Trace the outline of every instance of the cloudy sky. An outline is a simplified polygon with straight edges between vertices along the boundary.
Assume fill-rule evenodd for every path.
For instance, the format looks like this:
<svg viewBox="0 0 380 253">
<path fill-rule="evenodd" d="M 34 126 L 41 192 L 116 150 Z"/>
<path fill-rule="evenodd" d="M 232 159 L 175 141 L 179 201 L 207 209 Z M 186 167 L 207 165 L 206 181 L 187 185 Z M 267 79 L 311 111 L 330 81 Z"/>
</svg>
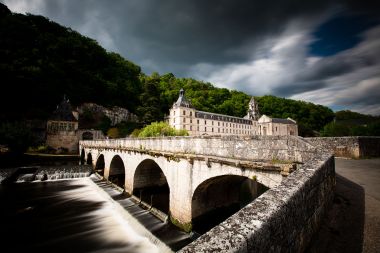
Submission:
<svg viewBox="0 0 380 253">
<path fill-rule="evenodd" d="M 189 77 L 210 82 L 219 87 L 239 90 L 258 96 L 268 94 L 312 102 L 325 105 L 335 110 L 348 109 L 368 114 L 380 115 L 380 6 L 378 1 L 356 0 L 229 0 L 112 0 L 0 0 L 14 12 L 39 14 L 97 40 L 104 47 L 108 50 L 117 52 L 142 67 L 143 72 L 149 74 L 155 71 L 161 74 L 170 72 L 179 77 Z"/>
</svg>

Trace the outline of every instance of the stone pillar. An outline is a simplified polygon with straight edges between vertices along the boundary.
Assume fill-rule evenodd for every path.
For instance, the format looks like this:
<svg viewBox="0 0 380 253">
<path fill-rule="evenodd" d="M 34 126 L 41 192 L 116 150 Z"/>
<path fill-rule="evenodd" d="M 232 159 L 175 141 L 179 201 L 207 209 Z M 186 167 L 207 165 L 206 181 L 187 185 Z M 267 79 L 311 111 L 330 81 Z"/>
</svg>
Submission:
<svg viewBox="0 0 380 253">
<path fill-rule="evenodd" d="M 109 176 L 110 168 L 111 161 L 113 157 L 113 155 L 110 151 L 104 153 L 104 160 L 105 164 L 104 171 L 104 178 L 108 180 Z"/>
<path fill-rule="evenodd" d="M 170 187 L 170 216 L 171 222 L 175 225 L 179 227 L 187 232 L 191 231 L 192 227 L 192 213 L 191 209 L 192 199 L 192 170 L 193 164 L 186 160 L 182 159 L 178 162 L 170 162 L 170 170 L 171 172 L 169 185 Z"/>
</svg>

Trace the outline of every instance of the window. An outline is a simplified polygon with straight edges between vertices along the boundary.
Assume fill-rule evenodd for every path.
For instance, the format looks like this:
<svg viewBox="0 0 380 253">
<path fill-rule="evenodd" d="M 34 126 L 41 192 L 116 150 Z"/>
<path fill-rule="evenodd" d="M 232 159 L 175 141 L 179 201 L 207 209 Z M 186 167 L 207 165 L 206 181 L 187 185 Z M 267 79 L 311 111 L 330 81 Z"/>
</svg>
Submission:
<svg viewBox="0 0 380 253">
<path fill-rule="evenodd" d="M 190 123 L 192 123 L 192 119 L 190 119 Z"/>
<path fill-rule="evenodd" d="M 183 122 L 185 123 L 186 122 L 186 118 L 183 118 Z"/>
<path fill-rule="evenodd" d="M 183 115 L 186 115 L 186 111 L 183 111 Z"/>
<path fill-rule="evenodd" d="M 212 120 L 212 125 L 214 125 L 214 122 Z"/>
<path fill-rule="evenodd" d="M 192 126 L 190 126 L 190 130 L 192 130 Z"/>
<path fill-rule="evenodd" d="M 220 122 L 218 122 L 218 126 L 220 126 Z"/>
<path fill-rule="evenodd" d="M 199 124 L 199 120 L 197 120 L 197 124 Z"/>
<path fill-rule="evenodd" d="M 218 127 L 218 132 L 219 134 L 220 130 Z"/>
<path fill-rule="evenodd" d="M 192 116 L 192 112 L 190 110 L 190 116 Z"/>
<path fill-rule="evenodd" d="M 206 126 L 204 131 L 206 132 Z"/>
<path fill-rule="evenodd" d="M 204 122 L 205 126 L 206 124 L 206 119 Z"/>
<path fill-rule="evenodd" d="M 212 132 L 214 132 L 214 128 L 212 128 Z"/>
</svg>

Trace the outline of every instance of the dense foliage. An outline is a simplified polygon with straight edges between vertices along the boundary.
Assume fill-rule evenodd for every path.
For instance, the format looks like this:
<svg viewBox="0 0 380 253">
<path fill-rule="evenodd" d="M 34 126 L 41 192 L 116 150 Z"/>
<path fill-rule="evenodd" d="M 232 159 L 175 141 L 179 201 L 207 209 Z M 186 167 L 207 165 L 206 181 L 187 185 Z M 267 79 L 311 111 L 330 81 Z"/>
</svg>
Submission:
<svg viewBox="0 0 380 253">
<path fill-rule="evenodd" d="M 325 125 L 320 134 L 327 137 L 334 136 L 380 136 L 380 117 L 377 116 L 365 115 L 359 113 L 345 110 L 347 111 L 340 111 L 335 113 L 336 117 L 334 122 L 330 122 L 329 124 Z"/>
<path fill-rule="evenodd" d="M 259 110 L 261 114 L 269 115 L 273 117 L 280 118 L 287 118 L 289 117 L 297 121 L 299 128 L 299 135 L 306 136 L 313 136 L 323 128 L 323 126 L 332 121 L 334 117 L 333 111 L 327 107 L 320 105 L 315 105 L 315 104 L 302 101 L 299 101 L 271 96 L 265 96 L 261 97 L 258 97 Z"/>
<path fill-rule="evenodd" d="M 0 94 L 0 119 L 25 118 L 46 118 L 53 110 L 65 93 L 74 105 L 89 101 L 108 106 L 116 105 L 128 108 L 133 111 L 139 102 L 138 97 L 141 87 L 139 82 L 140 68 L 131 62 L 126 60 L 116 53 L 108 52 L 91 39 L 83 36 L 77 32 L 51 21 L 44 17 L 29 14 L 25 15 L 12 13 L 0 3 L 0 73 L 3 90 Z"/>
<path fill-rule="evenodd" d="M 15 153 L 22 153 L 27 150 L 29 146 L 34 145 L 38 145 L 38 139 L 31 130 L 31 129 L 26 126 L 23 122 L 0 122 L 0 144 L 7 144 L 9 149 Z"/>
<path fill-rule="evenodd" d="M 170 136 L 187 136 L 188 132 L 187 131 L 183 129 L 181 130 L 177 130 L 170 126 L 168 123 L 164 122 L 154 122 L 149 125 L 145 127 L 139 132 L 138 137 L 149 137 Z"/>
</svg>

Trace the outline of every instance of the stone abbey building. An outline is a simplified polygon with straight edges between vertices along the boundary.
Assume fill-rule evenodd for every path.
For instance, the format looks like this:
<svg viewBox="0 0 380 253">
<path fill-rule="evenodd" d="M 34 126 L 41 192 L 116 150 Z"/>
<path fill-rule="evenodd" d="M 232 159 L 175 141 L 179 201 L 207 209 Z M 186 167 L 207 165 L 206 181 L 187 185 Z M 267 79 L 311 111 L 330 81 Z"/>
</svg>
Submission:
<svg viewBox="0 0 380 253">
<path fill-rule="evenodd" d="M 247 115 L 243 118 L 220 114 L 201 111 L 196 110 L 185 96 L 185 92 L 181 88 L 178 99 L 170 110 L 170 114 L 168 118 L 169 124 L 176 129 L 186 129 L 190 136 L 203 135 L 237 135 L 241 136 L 248 135 L 298 135 L 298 127 L 296 121 L 290 118 L 284 119 L 274 118 L 264 115 L 260 117 L 257 103 L 252 96 L 249 103 Z"/>
<path fill-rule="evenodd" d="M 78 112 L 73 110 L 69 101 L 65 96 L 63 100 L 59 105 L 58 104 L 56 109 L 47 121 L 46 132 L 46 145 L 51 148 L 55 149 L 59 153 L 77 153 L 78 151 L 79 140 L 83 140 L 104 139 L 104 135 L 101 131 L 92 129 L 79 129 L 78 116 L 79 118 Z"/>
</svg>

